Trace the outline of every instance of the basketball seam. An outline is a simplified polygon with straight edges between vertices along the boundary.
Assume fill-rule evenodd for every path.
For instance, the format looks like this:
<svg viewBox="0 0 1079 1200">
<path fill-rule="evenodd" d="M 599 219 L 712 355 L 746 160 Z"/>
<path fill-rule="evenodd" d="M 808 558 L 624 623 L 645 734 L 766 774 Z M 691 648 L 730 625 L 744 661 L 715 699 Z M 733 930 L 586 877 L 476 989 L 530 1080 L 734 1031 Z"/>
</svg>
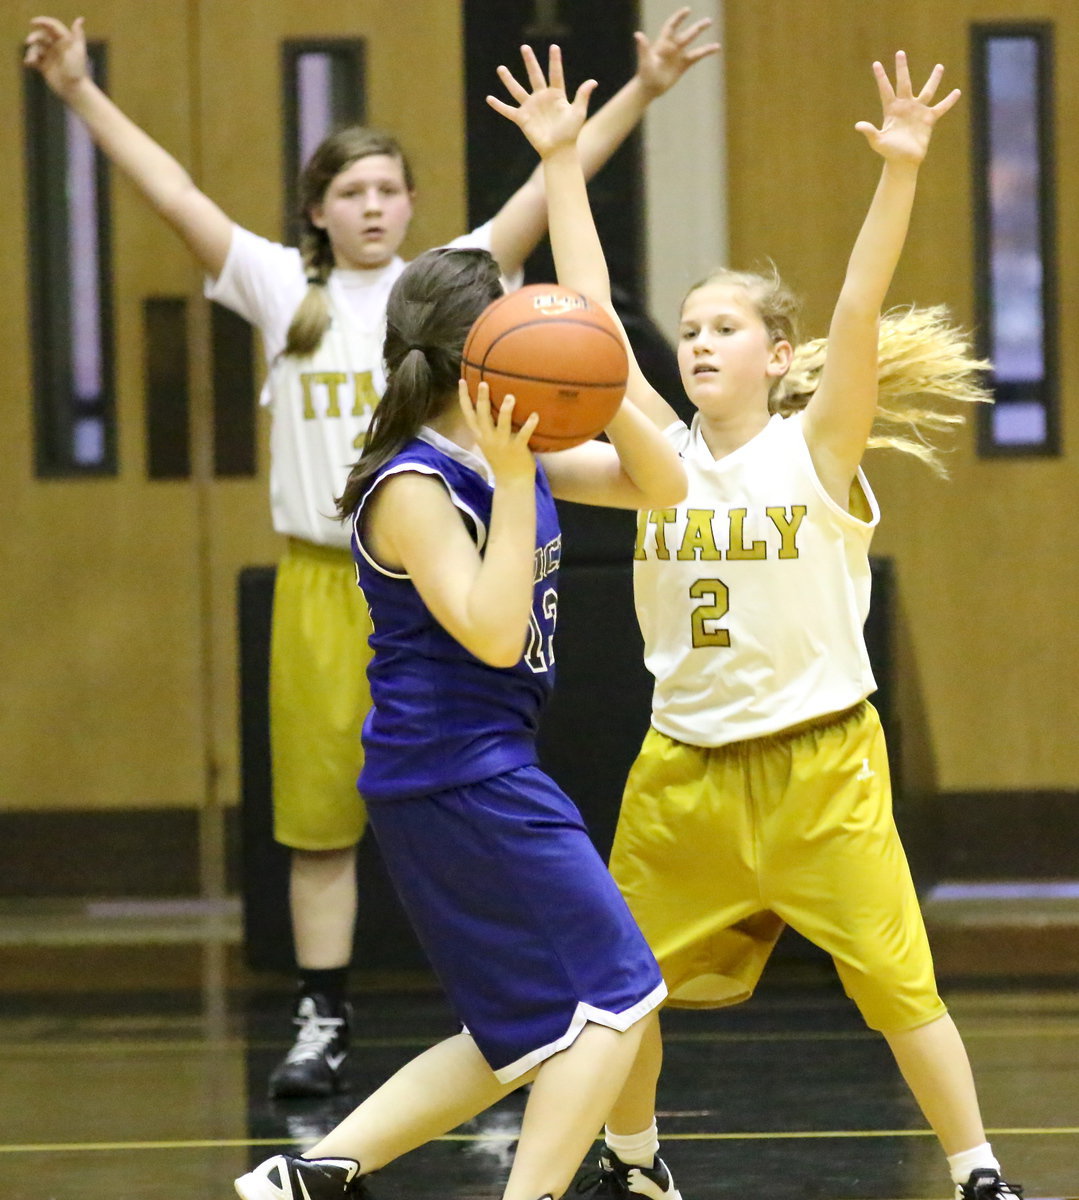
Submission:
<svg viewBox="0 0 1079 1200">
<path fill-rule="evenodd" d="M 462 364 L 478 370 L 490 370 L 506 377 L 530 382 L 545 383 L 555 383 L 550 379 L 487 367 L 487 360 L 498 344 L 504 338 L 535 326 L 549 325 L 552 319 L 548 317 L 540 317 L 519 324 L 497 335 L 487 347 L 482 364 L 462 356 Z M 555 323 L 573 325 L 595 331 L 611 340 L 624 350 L 624 344 L 617 334 L 596 324 L 559 314 Z M 596 381 L 558 380 L 558 384 L 580 387 L 624 387 L 626 380 L 620 380 L 605 382 Z"/>
<path fill-rule="evenodd" d="M 504 378 L 546 385 L 554 389 L 564 388 L 595 389 L 624 389 L 627 383 L 625 379 L 608 381 L 559 379 L 553 380 L 543 376 L 528 375 L 487 366 L 462 359 L 462 365 L 481 372 L 481 379 L 477 382 L 484 382 L 483 373 Z"/>
<path fill-rule="evenodd" d="M 624 345 L 620 336 L 615 332 L 596 323 L 582 320 L 574 315 L 558 314 L 554 316 L 538 317 L 523 321 L 499 333 L 491 344 L 492 349 L 503 338 L 517 332 L 537 325 L 570 324 L 593 330 L 614 341 L 620 346 Z"/>
</svg>

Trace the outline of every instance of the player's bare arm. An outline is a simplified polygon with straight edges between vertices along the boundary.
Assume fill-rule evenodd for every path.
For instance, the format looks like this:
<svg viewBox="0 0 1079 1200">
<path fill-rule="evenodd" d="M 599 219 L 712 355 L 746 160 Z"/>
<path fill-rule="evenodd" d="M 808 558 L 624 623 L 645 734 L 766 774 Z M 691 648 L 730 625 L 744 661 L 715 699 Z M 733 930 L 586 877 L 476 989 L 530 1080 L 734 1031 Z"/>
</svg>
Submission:
<svg viewBox="0 0 1079 1200">
<path fill-rule="evenodd" d="M 94 141 L 113 165 L 123 172 L 154 209 L 175 229 L 204 269 L 215 278 L 224 266 L 232 236 L 232 220 L 211 200 L 200 191 L 182 165 L 131 120 L 115 104 L 93 81 L 87 69 L 86 43 L 83 18 L 77 18 L 70 28 L 53 17 L 34 17 L 25 43 L 24 64 L 40 73 L 52 91 L 82 120 Z"/>
<path fill-rule="evenodd" d="M 958 88 L 933 104 L 945 69 L 937 64 L 921 89 L 915 94 L 905 54 L 900 50 L 895 57 L 895 86 L 880 62 L 872 64 L 883 111 L 880 128 L 864 120 L 854 127 L 864 134 L 872 149 L 884 159 L 880 180 L 850 258 L 829 330 L 828 349 L 819 387 L 807 407 L 805 420 L 806 438 L 822 481 L 835 500 L 846 506 L 850 485 L 865 449 L 876 412 L 879 316 L 906 238 L 915 195 L 919 168 L 927 153 L 934 126 L 959 100 Z"/>
</svg>

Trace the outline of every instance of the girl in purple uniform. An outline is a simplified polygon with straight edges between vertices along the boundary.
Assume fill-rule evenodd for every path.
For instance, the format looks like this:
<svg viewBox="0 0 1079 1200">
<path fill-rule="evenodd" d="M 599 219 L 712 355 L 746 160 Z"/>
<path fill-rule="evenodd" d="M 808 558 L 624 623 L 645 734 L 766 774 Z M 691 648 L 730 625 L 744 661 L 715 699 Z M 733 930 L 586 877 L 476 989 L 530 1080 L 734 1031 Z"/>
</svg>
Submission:
<svg viewBox="0 0 1079 1200">
<path fill-rule="evenodd" d="M 665 990 L 657 966 L 570 801 L 537 766 L 535 739 L 540 711 L 552 684 L 560 536 L 553 498 L 634 509 L 675 505 L 685 493 L 685 476 L 676 453 L 632 405 L 624 403 L 606 430 L 611 445 L 596 442 L 537 458 L 527 446 L 537 418 L 511 430 L 511 399 L 494 416 L 483 384 L 475 406 L 459 379 L 462 345 L 475 318 L 501 293 L 498 266 L 484 250 L 444 249 L 425 253 L 408 266 L 390 294 L 385 347 L 389 383 L 338 508 L 351 523 L 358 577 L 373 616 L 372 709 L 364 728 L 365 764 L 359 783 L 389 872 L 464 1030 L 408 1063 L 303 1157 L 276 1155 L 235 1182 L 243 1200 L 330 1200 L 362 1192 L 362 1176 L 467 1120 L 525 1082 L 533 1082 L 505 1198 L 523 1200 L 561 1196 L 604 1121 Z"/>
</svg>

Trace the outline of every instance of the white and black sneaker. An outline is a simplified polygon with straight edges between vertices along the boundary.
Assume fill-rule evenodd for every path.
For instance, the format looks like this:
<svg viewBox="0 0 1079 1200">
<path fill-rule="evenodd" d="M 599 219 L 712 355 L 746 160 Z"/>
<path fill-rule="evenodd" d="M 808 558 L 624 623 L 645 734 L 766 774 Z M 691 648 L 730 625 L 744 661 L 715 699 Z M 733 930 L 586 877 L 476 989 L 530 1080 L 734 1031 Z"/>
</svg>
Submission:
<svg viewBox="0 0 1079 1200">
<path fill-rule="evenodd" d="M 271 1098 L 330 1096 L 344 1088 L 342 1070 L 349 1048 L 351 1007 L 347 1002 L 335 1009 L 324 996 L 314 993 L 300 995 L 295 1010 L 294 1023 L 298 1029 L 294 1043 L 284 1058 L 274 1069 L 269 1080 L 269 1094 Z"/>
<path fill-rule="evenodd" d="M 955 1200 L 1023 1200 L 1023 1188 L 1019 1185 L 1008 1184 L 995 1169 L 981 1168 L 973 1171 L 965 1184 L 957 1184 L 955 1194 Z"/>
<path fill-rule="evenodd" d="M 281 1153 L 267 1159 L 248 1173 L 235 1180 L 234 1187 L 241 1200 L 369 1200 L 369 1194 L 364 1186 L 358 1162 L 352 1159 L 338 1158 L 306 1159 Z"/>
<path fill-rule="evenodd" d="M 599 1156 L 599 1170 L 582 1178 L 576 1185 L 577 1192 L 586 1193 L 595 1198 L 638 1196 L 647 1197 L 651 1200 L 681 1200 L 680 1193 L 675 1189 L 671 1173 L 661 1158 L 656 1155 L 650 1168 L 623 1163 L 605 1144 Z"/>
</svg>

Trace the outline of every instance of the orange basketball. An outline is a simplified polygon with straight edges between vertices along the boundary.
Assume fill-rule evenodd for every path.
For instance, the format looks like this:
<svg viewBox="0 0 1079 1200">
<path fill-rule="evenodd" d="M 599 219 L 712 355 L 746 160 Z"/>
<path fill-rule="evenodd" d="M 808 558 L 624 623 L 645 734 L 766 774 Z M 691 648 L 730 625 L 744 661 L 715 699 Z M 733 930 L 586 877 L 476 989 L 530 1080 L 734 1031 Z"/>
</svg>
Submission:
<svg viewBox="0 0 1079 1200">
<path fill-rule="evenodd" d="M 507 393 L 515 396 L 514 427 L 519 427 L 533 411 L 539 413 L 539 423 L 529 443 L 533 451 L 555 451 L 575 446 L 597 436 L 614 416 L 624 396 L 628 368 L 626 351 L 619 328 L 609 314 L 586 296 L 555 284 L 528 285 L 504 296 L 489 305 L 472 326 L 462 352 L 462 375 L 475 402 L 479 382 L 487 382 L 495 411 Z"/>
</svg>

